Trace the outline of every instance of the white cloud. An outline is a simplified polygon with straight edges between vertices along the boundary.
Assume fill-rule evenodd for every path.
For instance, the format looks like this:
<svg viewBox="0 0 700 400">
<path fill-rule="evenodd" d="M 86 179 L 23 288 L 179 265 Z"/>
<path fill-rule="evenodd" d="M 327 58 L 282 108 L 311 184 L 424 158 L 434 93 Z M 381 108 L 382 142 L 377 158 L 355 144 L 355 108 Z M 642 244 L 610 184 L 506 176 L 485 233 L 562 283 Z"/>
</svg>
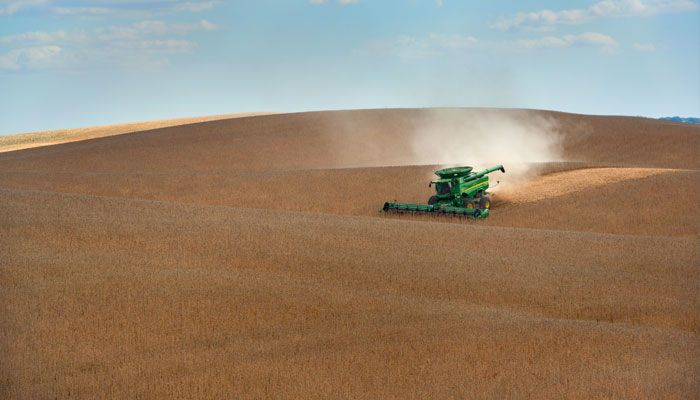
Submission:
<svg viewBox="0 0 700 400">
<path fill-rule="evenodd" d="M 602 17 L 631 16 L 649 16 L 661 14 L 684 12 L 698 10 L 699 6 L 697 2 L 690 0 L 602 0 L 587 8 L 575 9 L 568 9 L 556 11 L 550 10 L 544 10 L 529 12 L 521 12 L 512 17 L 503 19 L 492 25 L 496 28 L 506 30 L 510 29 L 543 30 L 553 29 L 556 24 L 576 24 Z"/>
<path fill-rule="evenodd" d="M 29 43 L 34 44 L 42 44 L 60 42 L 83 42 L 87 40 L 87 37 L 84 31 L 80 30 L 71 31 L 60 30 L 52 32 L 36 31 L 12 35 L 0 36 L 0 44 L 13 44 L 20 43 L 24 45 Z"/>
<path fill-rule="evenodd" d="M 0 16 L 9 16 L 31 8 L 36 8 L 40 11 L 63 17 L 73 16 L 88 17 L 120 16 L 138 18 L 146 18 L 173 12 L 181 12 L 196 13 L 211 10 L 222 2 L 215 0 L 190 1 L 174 0 L 98 0 L 89 2 L 69 0 L 58 1 L 54 0 L 0 0 Z"/>
<path fill-rule="evenodd" d="M 53 13 L 60 16 L 104 16 L 113 14 L 117 11 L 114 9 L 103 7 L 55 7 L 51 9 Z"/>
<path fill-rule="evenodd" d="M 178 54 L 189 53 L 196 47 L 196 43 L 192 42 L 193 41 L 168 39 L 166 40 L 145 40 L 137 41 L 119 42 L 115 43 L 115 47 L 123 49 L 140 50 L 146 50 L 150 52 L 170 54 Z"/>
<path fill-rule="evenodd" d="M 57 56 L 62 53 L 62 48 L 55 45 L 40 46 L 27 47 L 10 50 L 9 52 L 0 55 L 0 70 L 6 70 L 17 71 L 23 69 L 33 69 L 47 66 L 52 63 Z"/>
<path fill-rule="evenodd" d="M 195 13 L 213 9 L 221 2 L 219 1 L 201 1 L 199 2 L 186 2 L 178 4 L 174 7 L 175 11 L 188 12 L 195 12 Z"/>
<path fill-rule="evenodd" d="M 206 19 L 185 23 L 168 22 L 150 17 L 157 15 L 163 16 L 173 13 L 200 13 L 214 8 L 222 2 L 215 0 L 91 0 L 0 0 L 0 17 L 14 15 L 28 10 L 58 18 L 81 17 L 117 19 L 117 17 L 138 18 L 142 20 L 130 24 L 109 26 L 84 30 L 33 31 L 0 36 L 0 70 L 13 70 L 17 71 L 42 68 L 129 65 L 136 67 L 141 63 L 150 66 L 160 66 L 168 64 L 170 56 L 192 53 L 197 47 L 197 43 L 189 37 L 196 31 L 213 31 L 218 29 L 218 25 Z"/>
<path fill-rule="evenodd" d="M 36 31 L 4 36 L 0 36 L 0 46 L 15 47 L 1 55 L 2 70 L 17 70 L 45 68 L 71 64 L 80 60 L 79 65 L 137 65 L 142 62 L 150 66 L 160 66 L 168 64 L 168 56 L 190 53 L 196 49 L 197 43 L 185 37 L 196 31 L 209 31 L 217 29 L 217 25 L 203 19 L 195 23 L 171 23 L 155 20 L 142 21 L 128 25 L 114 26 L 86 31 L 78 30 L 68 31 L 60 30 L 52 32 Z M 55 57 L 60 53 L 62 57 Z"/>
<path fill-rule="evenodd" d="M 113 26 L 108 28 L 98 29 L 96 32 L 98 39 L 104 41 L 129 40 L 138 40 L 146 36 L 184 35 L 193 31 L 202 29 L 211 31 L 217 29 L 216 25 L 206 20 L 201 20 L 197 23 L 187 23 L 175 24 L 157 20 L 145 20 L 130 25 L 120 26 Z"/>
<path fill-rule="evenodd" d="M 617 41 L 608 35 L 596 32 L 587 32 L 577 35 L 565 35 L 560 37 L 550 36 L 537 39 L 528 39 L 519 41 L 519 45 L 524 48 L 532 49 L 535 48 L 562 48 L 577 45 L 585 45 L 596 46 L 605 51 L 613 51 L 618 45 Z"/>
<path fill-rule="evenodd" d="M 199 25 L 204 29 L 209 31 L 213 31 L 218 29 L 218 26 L 215 24 L 208 21 L 204 19 L 203 19 L 199 21 Z"/>
<path fill-rule="evenodd" d="M 50 3 L 50 0 L 2 0 L 0 3 L 0 16 L 9 16 L 13 15 L 22 10 L 29 8 L 41 6 Z"/>
<path fill-rule="evenodd" d="M 51 33 L 36 31 L 38 32 L 28 32 L 14 35 L 0 36 L 0 43 L 28 42 L 51 42 L 55 40 L 56 33 L 53 34 Z M 62 33 L 64 31 L 59 31 Z"/>
</svg>

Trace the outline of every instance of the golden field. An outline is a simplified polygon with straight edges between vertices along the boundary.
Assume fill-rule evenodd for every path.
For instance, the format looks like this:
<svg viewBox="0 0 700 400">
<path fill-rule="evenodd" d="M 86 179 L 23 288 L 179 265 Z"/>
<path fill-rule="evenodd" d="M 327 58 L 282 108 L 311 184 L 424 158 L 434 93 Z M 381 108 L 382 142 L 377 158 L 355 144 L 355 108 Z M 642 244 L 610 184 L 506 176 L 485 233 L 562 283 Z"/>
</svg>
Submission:
<svg viewBox="0 0 700 400">
<path fill-rule="evenodd" d="M 477 118 L 482 113 L 515 119 L 536 117 L 555 122 L 561 160 L 529 165 L 525 174 L 500 174 L 491 217 L 480 221 L 408 216 L 385 216 L 378 212 L 384 201 L 425 202 L 431 191 L 426 184 L 437 165 L 414 165 L 416 149 L 406 135 L 431 115 L 428 109 L 346 111 L 265 115 L 172 126 L 0 154 L 0 398 L 498 398 L 694 398 L 700 394 L 700 128 L 643 118 L 591 116 L 523 110 L 451 110 L 462 118 Z M 479 163 L 502 162 L 510 172 L 508 160 L 474 160 Z"/>
<path fill-rule="evenodd" d="M 10 135 L 0 135 L 0 152 L 5 152 L 78 141 L 154 129 L 166 127 L 190 124 L 201 122 L 269 114 L 270 113 L 239 113 L 237 114 L 217 115 L 201 117 L 195 117 L 127 123 L 123 124 L 103 126 L 97 126 L 78 128 L 22 133 Z"/>
</svg>

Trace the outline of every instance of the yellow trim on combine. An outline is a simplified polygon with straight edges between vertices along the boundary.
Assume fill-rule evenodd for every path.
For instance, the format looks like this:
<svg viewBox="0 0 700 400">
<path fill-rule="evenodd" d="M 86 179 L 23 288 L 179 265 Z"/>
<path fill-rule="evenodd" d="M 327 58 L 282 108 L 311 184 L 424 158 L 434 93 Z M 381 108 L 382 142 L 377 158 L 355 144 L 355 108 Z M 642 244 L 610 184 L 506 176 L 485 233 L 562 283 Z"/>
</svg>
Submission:
<svg viewBox="0 0 700 400">
<path fill-rule="evenodd" d="M 479 183 L 470 187 L 464 190 L 467 191 L 468 191 L 472 189 L 481 185 L 488 184 L 488 181 L 484 181 L 484 182 Z"/>
</svg>

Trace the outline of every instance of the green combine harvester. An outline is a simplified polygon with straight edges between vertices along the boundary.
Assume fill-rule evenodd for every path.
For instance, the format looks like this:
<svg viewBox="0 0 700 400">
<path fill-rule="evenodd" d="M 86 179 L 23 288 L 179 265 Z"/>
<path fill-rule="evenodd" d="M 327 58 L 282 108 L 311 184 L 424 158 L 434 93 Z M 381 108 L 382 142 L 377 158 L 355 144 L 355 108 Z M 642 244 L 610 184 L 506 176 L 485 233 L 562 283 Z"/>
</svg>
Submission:
<svg viewBox="0 0 700 400">
<path fill-rule="evenodd" d="M 439 178 L 430 182 L 429 186 L 435 185 L 436 194 L 430 197 L 427 204 L 394 203 L 388 202 L 384 204 L 383 211 L 387 213 L 391 212 L 419 214 L 439 214 L 469 217 L 478 219 L 488 217 L 491 204 L 491 200 L 487 191 L 489 187 L 489 179 L 488 174 L 499 170 L 505 174 L 505 170 L 502 164 L 479 172 L 472 172 L 472 167 L 467 166 L 442 169 L 434 172 Z"/>
</svg>

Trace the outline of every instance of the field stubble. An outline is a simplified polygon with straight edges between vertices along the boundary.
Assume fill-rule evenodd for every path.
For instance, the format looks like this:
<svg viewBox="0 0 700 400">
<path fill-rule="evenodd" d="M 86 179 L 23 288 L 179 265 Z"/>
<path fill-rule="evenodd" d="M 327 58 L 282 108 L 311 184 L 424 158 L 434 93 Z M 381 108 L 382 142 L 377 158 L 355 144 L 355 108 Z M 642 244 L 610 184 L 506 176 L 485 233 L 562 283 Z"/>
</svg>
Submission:
<svg viewBox="0 0 700 400">
<path fill-rule="evenodd" d="M 337 168 L 322 133 L 331 128 L 334 112 L 219 121 L 85 141 L 0 155 L 0 306 L 0 398 L 281 398 L 473 398 L 691 398 L 700 391 L 700 275 L 698 188 L 697 130 L 673 124 L 636 119 L 553 114 L 570 135 L 562 146 L 572 162 L 540 165 L 522 190 L 497 192 L 493 215 L 484 221 L 383 217 L 377 212 L 384 200 L 425 201 L 432 166 Z M 363 117 L 364 125 L 385 124 L 387 138 L 395 137 L 422 112 L 414 110 L 350 112 Z M 390 158 L 407 158 L 400 146 Z M 246 154 L 253 148 L 275 157 Z M 621 152 L 632 140 L 639 145 Z"/>
</svg>

